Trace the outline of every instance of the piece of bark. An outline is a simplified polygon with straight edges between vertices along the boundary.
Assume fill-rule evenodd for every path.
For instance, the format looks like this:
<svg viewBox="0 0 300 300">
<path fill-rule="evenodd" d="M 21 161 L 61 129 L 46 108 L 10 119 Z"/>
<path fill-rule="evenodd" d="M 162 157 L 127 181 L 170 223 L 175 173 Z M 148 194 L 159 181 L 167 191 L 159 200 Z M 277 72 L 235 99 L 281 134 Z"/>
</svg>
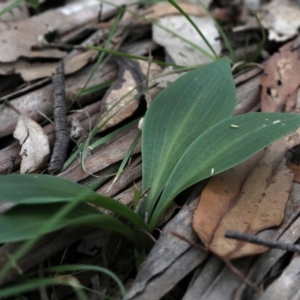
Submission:
<svg viewBox="0 0 300 300">
<path fill-rule="evenodd" d="M 215 273 L 215 277 L 210 283 L 208 287 L 207 286 L 200 290 L 194 291 L 193 295 L 200 295 L 195 299 L 203 300 L 230 299 L 234 299 L 236 289 L 241 285 L 242 280 L 227 267 L 223 268 L 216 271 L 220 271 Z M 233 262 L 233 266 L 237 268 L 242 274 L 247 274 L 253 258 L 245 258 L 237 260 Z M 209 274 L 204 274 L 206 273 L 201 272 L 200 276 L 196 280 L 199 281 L 206 280 Z M 207 268 L 211 267 L 208 263 Z"/>
<path fill-rule="evenodd" d="M 56 72 L 52 78 L 53 83 L 54 113 L 55 140 L 54 146 L 48 170 L 49 174 L 54 174 L 60 172 L 62 169 L 66 159 L 69 142 L 70 139 L 68 130 L 67 113 L 66 99 L 65 90 L 64 69 L 64 65 L 62 61 L 58 64 Z"/>
<path fill-rule="evenodd" d="M 76 182 L 85 178 L 92 174 L 101 170 L 114 163 L 123 159 L 125 155 L 135 138 L 139 131 L 135 126 L 125 132 L 123 132 L 116 138 L 101 146 L 90 156 L 86 158 L 85 163 L 85 171 L 83 170 L 80 162 L 74 161 L 66 170 L 62 172 L 59 176 Z M 134 154 L 140 152 L 141 146 L 139 142 L 134 149 L 132 153 Z"/>
<path fill-rule="evenodd" d="M 197 201 L 193 201 L 192 203 L 184 207 L 164 228 L 160 237 L 142 265 L 135 281 L 127 293 L 127 299 L 159 299 L 189 272 L 201 263 L 207 256 L 207 252 L 196 249 L 192 249 L 191 245 L 175 236 L 170 232 L 175 231 L 192 241 L 197 243 L 199 241 L 192 229 L 191 224 L 193 213 L 197 204 Z M 181 263 L 181 276 L 177 276 L 178 275 L 176 270 L 176 277 L 172 280 L 172 266 L 174 264 L 175 269 L 177 270 L 178 264 L 175 263 L 183 256 L 183 261 L 190 261 L 188 266 Z M 189 255 L 198 259 L 189 260 Z M 155 287 L 155 291 L 147 286 L 152 287 L 152 283 Z M 164 281 L 165 285 L 158 285 Z"/>
<path fill-rule="evenodd" d="M 225 267 L 224 262 L 214 255 L 211 255 L 205 263 L 198 267 L 190 283 L 182 300 L 193 300 L 197 299 L 207 291 L 212 284 L 215 279 L 222 271 Z"/>
<path fill-rule="evenodd" d="M 116 181 L 115 182 L 115 177 L 114 177 L 109 181 L 97 190 L 97 193 L 104 195 L 108 197 L 113 197 L 119 192 L 127 186 L 142 176 L 141 162 L 141 158 L 140 157 L 136 159 L 129 165 L 128 165 Z"/>
<path fill-rule="evenodd" d="M 255 67 L 251 69 L 245 71 L 240 74 L 236 75 L 234 79 L 235 84 L 238 86 L 242 83 L 247 81 L 252 78 L 257 76 L 258 75 L 263 73 L 263 71 L 262 69 L 258 67 Z"/>
<path fill-rule="evenodd" d="M 191 247 L 175 260 L 163 273 L 164 274 L 159 274 L 148 283 L 142 293 L 128 299 L 132 300 L 149 300 L 147 299 L 155 300 L 159 300 L 173 288 L 176 284 L 205 260 L 208 254 L 196 248 Z"/>
<path fill-rule="evenodd" d="M 262 75 L 258 74 L 256 76 L 251 78 L 244 82 L 239 85 L 236 90 L 237 98 L 237 102 L 234 113 L 236 115 L 245 113 L 251 111 L 254 107 L 255 109 L 260 102 L 260 89 L 261 91 L 260 84 L 261 76 Z"/>
<path fill-rule="evenodd" d="M 295 256 L 289 264 L 281 274 L 280 277 L 275 280 L 257 300 L 280 300 L 285 299 L 296 300 L 300 298 L 300 292 L 299 288 L 300 280 L 300 275 L 299 271 L 300 267 L 300 256 Z"/>
</svg>

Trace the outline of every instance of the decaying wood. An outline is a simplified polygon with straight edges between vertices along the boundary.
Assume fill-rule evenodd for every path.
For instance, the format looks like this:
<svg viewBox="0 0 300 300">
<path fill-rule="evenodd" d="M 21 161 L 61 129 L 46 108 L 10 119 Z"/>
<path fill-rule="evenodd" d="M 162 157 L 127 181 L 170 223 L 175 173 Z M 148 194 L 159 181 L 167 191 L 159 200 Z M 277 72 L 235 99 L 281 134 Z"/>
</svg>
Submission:
<svg viewBox="0 0 300 300">
<path fill-rule="evenodd" d="M 188 273 L 195 268 L 205 260 L 207 256 L 207 252 L 192 248 L 189 244 L 175 237 L 171 232 L 175 231 L 186 237 L 194 242 L 198 243 L 199 241 L 195 235 L 191 227 L 192 216 L 198 201 L 194 201 L 189 205 L 184 207 L 164 228 L 160 237 L 142 265 L 136 279 L 127 294 L 128 299 L 159 299 L 173 287 L 179 281 Z"/>
<path fill-rule="evenodd" d="M 279 278 L 275 280 L 257 300 L 272 300 L 291 299 L 295 299 L 295 300 L 300 298 L 300 293 L 299 289 L 300 279 L 299 273 L 300 263 L 300 256 L 295 256 L 290 262 L 286 269 L 282 273 Z"/>
<path fill-rule="evenodd" d="M 237 102 L 236 107 L 234 113 L 236 115 L 245 113 L 253 110 L 253 108 L 257 108 L 257 105 L 260 105 L 260 89 L 261 91 L 260 84 L 261 76 L 262 75 L 258 74 L 257 75 L 241 84 L 238 86 L 236 91 L 237 97 Z"/>
</svg>

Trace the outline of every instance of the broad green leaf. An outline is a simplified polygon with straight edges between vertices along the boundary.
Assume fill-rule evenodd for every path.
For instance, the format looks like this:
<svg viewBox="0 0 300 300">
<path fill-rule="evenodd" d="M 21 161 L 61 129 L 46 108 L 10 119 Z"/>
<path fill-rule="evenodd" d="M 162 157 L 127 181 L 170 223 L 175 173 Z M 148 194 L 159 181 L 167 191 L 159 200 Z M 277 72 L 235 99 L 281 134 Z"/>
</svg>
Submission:
<svg viewBox="0 0 300 300">
<path fill-rule="evenodd" d="M 236 102 L 235 87 L 231 73 L 229 61 L 226 59 L 222 59 L 213 63 L 202 66 L 188 73 L 181 77 L 160 93 L 152 102 L 146 114 L 143 127 L 142 136 L 143 178 L 143 191 L 150 188 L 148 193 L 141 206 L 141 215 L 145 218 L 146 215 L 151 216 L 157 200 L 176 164 L 185 151 L 194 141 L 201 134 L 217 123 L 232 116 Z"/>
<path fill-rule="evenodd" d="M 17 204 L 41 204 L 65 202 L 73 201 L 79 195 L 84 195 L 84 199 L 82 201 L 90 202 L 109 210 L 123 217 L 137 227 L 142 229 L 146 229 L 146 226 L 141 218 L 128 207 L 114 199 L 102 196 L 88 188 L 68 180 L 59 177 L 39 174 L 31 174 L 17 175 L 14 174 L 10 175 L 0 175 L 0 200 Z"/>
<path fill-rule="evenodd" d="M 153 230 L 165 210 L 171 203 L 174 198 L 183 190 L 197 182 L 226 170 L 240 163 L 264 148 L 276 140 L 299 128 L 300 126 L 300 115 L 285 113 L 250 113 L 248 114 L 232 117 L 219 123 L 198 137 L 194 142 L 187 150 L 178 162 L 168 181 L 153 215 L 153 217 L 149 225 L 149 229 Z"/>
<path fill-rule="evenodd" d="M 0 200 L 3 201 L 24 204 L 37 204 L 61 202 L 71 201 L 75 198 L 73 197 L 85 192 L 85 195 L 93 196 L 95 193 L 90 189 L 68 180 L 54 176 L 38 174 L 26 174 L 22 175 L 12 174 L 10 175 L 0 175 Z"/>
<path fill-rule="evenodd" d="M 51 228 L 47 228 L 44 232 L 40 232 L 41 225 L 48 221 L 60 210 L 67 204 L 63 203 L 50 203 L 52 204 L 37 205 L 19 205 L 9 210 L 2 215 L 0 215 L 0 228 L 2 229 L 0 232 L 0 243 L 13 242 L 27 240 L 32 238 L 38 234 L 45 234 L 60 229 L 73 225 L 92 225 L 97 226 L 118 232 L 122 234 L 134 242 L 136 246 L 140 246 L 135 233 L 130 228 L 114 217 L 101 213 L 96 209 L 84 203 L 80 203 L 70 212 L 65 216 L 56 222 Z"/>
</svg>

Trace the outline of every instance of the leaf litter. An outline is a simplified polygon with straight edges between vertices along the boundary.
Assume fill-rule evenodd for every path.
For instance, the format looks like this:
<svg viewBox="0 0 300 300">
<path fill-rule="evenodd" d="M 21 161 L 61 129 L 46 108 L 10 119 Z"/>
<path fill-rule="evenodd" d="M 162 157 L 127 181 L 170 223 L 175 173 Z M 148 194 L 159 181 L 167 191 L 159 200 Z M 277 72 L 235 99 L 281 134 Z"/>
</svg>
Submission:
<svg viewBox="0 0 300 300">
<path fill-rule="evenodd" d="M 246 162 L 224 173 L 213 176 L 202 193 L 200 204 L 194 216 L 194 226 L 197 218 L 201 225 L 196 231 L 206 246 L 220 257 L 233 258 L 265 252 L 267 248 L 223 238 L 224 231 L 234 229 L 260 235 L 293 243 L 298 239 L 297 231 L 299 224 L 296 214 L 299 210 L 296 197 L 299 188 L 290 170 L 285 165 L 285 152 L 299 142 L 297 132 L 288 139 L 282 139 Z M 44 43 L 44 34 L 57 31 L 62 35 L 57 41 L 69 41 L 86 27 L 92 24 L 101 25 L 97 20 L 100 11 L 103 19 L 115 15 L 115 7 L 104 4 L 101 9 L 98 1 L 77 2 L 29 18 L 26 14 L 20 18 L 12 18 L 1 25 L 0 37 L 8 40 L 0 68 L 1 75 L 8 77 L 19 73 L 30 88 L 31 81 L 50 76 L 58 59 L 65 58 L 66 73 L 71 75 L 67 80 L 67 91 L 69 104 L 74 103 L 75 95 L 81 90 L 92 69 L 88 64 L 98 56 L 95 50 L 84 51 L 80 49 L 68 50 L 52 49 L 32 50 L 32 46 Z M 258 297 L 216 257 L 212 256 L 207 260 L 208 253 L 195 248 L 169 233 L 175 230 L 196 243 L 200 242 L 191 227 L 197 200 L 183 208 L 164 228 L 163 232 L 138 273 L 128 292 L 129 299 L 158 299 L 164 296 L 188 274 L 193 274 L 194 279 L 186 290 L 183 299 L 229 299 L 235 289 L 240 288 L 237 294 L 243 299 L 250 294 L 253 300 Z M 291 42 L 283 46 L 267 63 L 262 80 L 261 107 L 263 111 L 292 111 L 296 104 L 296 95 L 299 83 L 297 77 L 297 47 Z M 122 62 L 118 69 L 112 60 L 103 65 L 93 78 L 89 88 L 110 80 L 110 89 L 78 98 L 84 112 L 75 113 L 83 125 L 84 134 L 88 133 L 104 114 L 124 96 L 129 88 L 145 80 L 137 80 L 133 71 Z M 139 129 L 133 127 L 92 151 L 86 162 L 87 173 L 82 170 L 79 162 L 75 160 L 60 176 L 84 183 L 104 173 L 106 169 L 122 160 Z M 11 101 L 24 114 L 28 115 L 22 131 L 38 131 L 45 140 L 53 144 L 53 126 L 34 127 L 45 120 L 44 115 L 51 118 L 52 112 L 51 85 L 47 85 L 15 99 Z M 167 35 L 157 38 L 156 33 L 162 29 L 144 20 L 139 22 L 152 28 L 155 41 L 162 46 L 167 60 L 181 65 L 190 66 L 209 61 L 177 38 Z M 25 270 L 29 269 L 63 249 L 89 232 L 84 228 L 77 232 L 67 229 L 55 237 L 45 237 L 45 247 L 39 245 L 18 264 Z M 183 26 L 182 35 L 195 42 L 199 39 L 190 25 L 173 7 L 166 3 L 158 3 L 139 12 L 172 30 Z M 113 195 L 124 203 L 131 204 L 133 196 L 132 181 L 141 188 L 141 169 L 138 160 L 131 162 L 110 190 L 111 180 L 98 189 L 103 194 Z M 264 27 L 269 29 L 269 39 L 286 40 L 296 35 L 297 17 L 291 27 L 287 25 L 288 5 L 276 12 L 273 2 L 260 8 L 270 16 L 261 20 Z M 249 272 L 252 281 L 260 285 L 269 270 L 275 272 L 274 261 L 279 262 L 284 253 L 271 250 L 255 258 L 241 258 L 233 263 L 245 274 Z M 257 72 L 246 79 L 242 76 L 236 77 L 238 98 L 236 114 L 259 109 L 259 83 L 261 75 Z M 218 54 L 225 51 L 213 22 L 197 4 L 182 3 L 182 7 L 196 21 L 201 20 L 201 29 L 208 28 L 207 35 Z M 130 105 L 118 110 L 104 129 L 112 128 L 138 112 L 142 100 L 134 99 Z M 13 133 L 19 121 L 4 108 L 0 116 L 2 127 L 0 135 L 6 137 Z M 20 152 L 20 146 L 15 142 L 0 150 L 1 173 L 7 171 L 11 154 Z M 107 23 L 95 33 L 94 45 L 103 46 L 100 40 L 107 37 Z M 281 287 L 286 275 L 285 274 L 258 299 L 265 299 L 277 286 Z M 165 71 L 152 62 L 150 84 L 154 84 L 154 76 Z M 12 245 L 7 245 L 0 249 L 0 258 L 6 261 L 5 251 L 14 252 Z M 136 69 L 142 69 L 143 77 L 147 73 L 148 63 L 136 61 Z M 18 27 L 14 32 L 21 46 L 17 48 L 10 33 L 14 25 Z M 137 54 L 148 56 L 148 46 L 139 46 Z M 32 148 L 41 137 L 26 140 Z M 3 282 L 9 282 L 16 274 L 13 270 Z M 134 151 L 134 157 L 139 157 L 140 149 L 139 143 Z M 297 14 L 299 8 L 293 3 L 293 16 Z M 42 170 L 42 165 L 37 164 L 31 169 Z M 239 130 L 238 125 L 231 123 L 232 130 Z M 15 168 L 20 165 L 20 157 L 17 157 Z M 153 98 L 159 90 L 150 90 Z M 21 173 L 29 170 L 21 165 Z M 47 17 L 51 22 L 52 26 L 47 26 Z M 164 87 L 175 79 L 168 79 Z M 89 107 L 90 103 L 96 103 L 93 109 Z M 272 20 L 272 14 L 276 14 L 278 18 Z M 80 14 L 85 19 L 76 20 Z M 127 41 L 126 49 L 132 45 Z M 283 298 L 287 295 L 282 288 Z M 222 1 L 226 8 L 228 1 Z M 131 34 L 132 41 L 137 38 Z M 87 35 L 86 42 L 92 37 Z M 117 1 L 117 5 L 126 3 Z M 35 57 L 43 61 L 34 61 Z M 143 88 L 136 95 L 143 93 Z"/>
</svg>

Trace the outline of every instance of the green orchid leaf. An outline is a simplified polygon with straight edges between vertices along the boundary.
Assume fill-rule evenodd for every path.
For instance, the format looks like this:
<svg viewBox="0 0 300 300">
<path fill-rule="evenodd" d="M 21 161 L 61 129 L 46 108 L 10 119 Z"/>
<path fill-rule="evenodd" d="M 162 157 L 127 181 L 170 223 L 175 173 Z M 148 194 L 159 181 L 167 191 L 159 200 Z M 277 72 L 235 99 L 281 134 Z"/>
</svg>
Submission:
<svg viewBox="0 0 300 300">
<path fill-rule="evenodd" d="M 300 115 L 288 113 L 249 113 L 244 115 L 236 116 L 227 119 L 217 124 L 198 137 L 194 142 L 187 150 L 178 162 L 167 183 L 149 225 L 149 230 L 153 230 L 162 215 L 172 202 L 173 199 L 183 190 L 197 182 L 226 170 L 240 163 L 278 139 L 294 131 L 300 127 Z"/>
<path fill-rule="evenodd" d="M 0 233 L 0 243 L 13 242 L 27 240 L 33 238 L 38 234 L 45 234 L 73 225 L 90 225 L 97 226 L 118 232 L 127 237 L 134 242 L 136 246 L 140 246 L 140 243 L 137 239 L 136 235 L 132 229 L 117 219 L 109 215 L 104 214 L 89 205 L 84 203 L 80 203 L 65 216 L 57 222 L 53 223 L 51 227 L 47 227 L 44 232 L 41 232 L 41 225 L 48 221 L 51 222 L 51 218 L 62 209 L 63 209 L 66 203 L 49 203 L 51 204 L 19 205 L 12 208 L 0 216 L 0 226 L 2 229 Z"/>
<path fill-rule="evenodd" d="M 143 177 L 143 191 L 150 189 L 143 201 L 141 205 L 140 213 L 144 219 L 147 219 L 147 214 L 150 217 L 156 204 L 157 200 L 163 189 L 176 164 L 186 150 L 195 140 L 201 134 L 217 123 L 232 116 L 236 102 L 235 87 L 231 73 L 229 61 L 226 59 L 222 59 L 210 64 L 202 66 L 194 70 L 189 72 L 177 80 L 160 93 L 152 102 L 145 116 L 142 135 Z"/>
<path fill-rule="evenodd" d="M 100 195 L 88 188 L 68 180 L 59 177 L 39 174 L 28 174 L 20 175 L 13 174 L 9 175 L 0 175 L 0 200 L 17 204 L 29 205 L 34 204 L 45 204 L 67 202 L 72 201 L 79 195 L 84 195 L 82 201 L 86 201 L 92 203 L 109 210 L 123 217 L 137 227 L 142 229 L 146 229 L 146 226 L 142 219 L 128 207 L 114 199 Z"/>
</svg>

